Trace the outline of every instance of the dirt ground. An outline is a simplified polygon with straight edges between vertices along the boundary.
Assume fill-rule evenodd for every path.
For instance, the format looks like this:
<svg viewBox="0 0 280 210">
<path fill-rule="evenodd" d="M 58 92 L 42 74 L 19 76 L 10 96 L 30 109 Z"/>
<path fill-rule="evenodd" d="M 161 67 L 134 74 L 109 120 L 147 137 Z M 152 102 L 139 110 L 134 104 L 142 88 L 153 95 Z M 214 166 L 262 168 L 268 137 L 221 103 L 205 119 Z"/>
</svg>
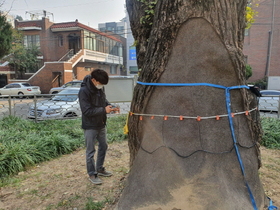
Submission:
<svg viewBox="0 0 280 210">
<path fill-rule="evenodd" d="M 45 162 L 18 174 L 15 178 L 16 182 L 9 186 L 3 187 L 0 192 L 0 209 L 3 210 L 68 210 L 79 210 L 86 209 L 86 203 L 93 202 L 109 201 L 113 204 L 117 199 L 123 187 L 123 183 L 129 169 L 129 154 L 127 142 L 110 144 L 105 162 L 106 169 L 113 172 L 115 176 L 103 178 L 103 185 L 94 185 L 89 182 L 86 172 L 84 149 L 79 150 L 51 161 Z M 263 166 L 260 170 L 260 174 L 266 193 L 273 201 L 275 206 L 280 207 L 280 150 L 269 150 L 261 147 Z M 105 209 L 109 209 L 108 203 Z M 92 199 L 90 202 L 88 198 Z"/>
</svg>

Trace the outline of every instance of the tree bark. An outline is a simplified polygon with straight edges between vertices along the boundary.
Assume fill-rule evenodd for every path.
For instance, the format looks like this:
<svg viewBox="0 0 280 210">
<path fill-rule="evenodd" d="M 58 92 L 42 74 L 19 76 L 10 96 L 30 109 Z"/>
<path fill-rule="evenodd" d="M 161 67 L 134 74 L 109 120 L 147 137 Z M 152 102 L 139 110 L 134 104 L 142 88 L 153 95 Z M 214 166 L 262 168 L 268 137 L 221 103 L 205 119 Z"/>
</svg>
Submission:
<svg viewBox="0 0 280 210">
<path fill-rule="evenodd" d="M 249 209 L 251 204 L 249 195 L 244 183 L 248 179 L 258 207 L 263 208 L 267 202 L 258 176 L 259 160 L 259 143 L 261 135 L 260 125 L 258 112 L 252 109 L 257 106 L 255 98 L 246 88 L 238 88 L 230 91 L 231 112 L 236 113 L 251 110 L 248 115 L 240 114 L 233 117 L 234 134 L 230 128 L 230 119 L 222 116 L 218 121 L 209 117 L 228 113 L 226 106 L 226 96 L 223 89 L 203 85 L 182 87 L 172 87 L 145 85 L 138 84 L 135 88 L 131 109 L 132 114 L 129 118 L 129 141 L 131 169 L 126 186 L 116 209 L 125 209 L 129 206 L 136 209 L 176 208 L 189 209 Z M 136 42 L 138 68 L 142 70 L 138 81 L 148 83 L 204 83 L 229 87 L 246 85 L 244 57 L 242 52 L 244 35 L 246 0 L 175 0 L 171 1 L 165 0 L 158 1 L 153 8 L 152 0 L 139 1 L 135 0 L 126 0 L 132 32 Z M 240 149 L 247 177 L 243 177 L 238 162 L 237 154 Z M 180 115 L 194 117 L 199 116 L 206 117 L 200 121 L 187 117 L 182 120 L 178 120 Z M 232 134 L 236 135 L 237 143 L 233 141 Z M 167 119 L 159 116 L 172 116 Z M 237 144 L 238 150 L 234 149 Z M 152 9 L 154 13 L 148 12 Z"/>
</svg>

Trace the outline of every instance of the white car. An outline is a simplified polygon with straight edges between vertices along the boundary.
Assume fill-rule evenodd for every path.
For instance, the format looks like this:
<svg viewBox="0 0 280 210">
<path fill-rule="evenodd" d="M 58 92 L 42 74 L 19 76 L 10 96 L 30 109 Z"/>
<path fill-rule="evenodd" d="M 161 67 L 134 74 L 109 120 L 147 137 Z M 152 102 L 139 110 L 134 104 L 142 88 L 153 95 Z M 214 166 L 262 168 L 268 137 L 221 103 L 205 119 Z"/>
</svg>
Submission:
<svg viewBox="0 0 280 210">
<path fill-rule="evenodd" d="M 261 111 L 267 111 L 274 112 L 278 112 L 279 108 L 279 103 L 280 91 L 274 90 L 264 90 L 260 91 L 261 95 L 263 96 L 259 97 L 259 108 L 257 108 Z"/>
<path fill-rule="evenodd" d="M 61 91 L 57 94 L 52 97 L 48 100 L 38 101 L 35 107 L 34 103 L 29 107 L 29 111 L 27 117 L 30 119 L 44 120 L 47 119 L 55 119 L 72 118 L 81 116 L 81 112 L 78 97 L 78 93 L 80 89 L 80 88 L 68 88 L 66 89 Z"/>
<path fill-rule="evenodd" d="M 38 86 L 32 86 L 28 83 L 25 82 L 21 83 L 11 83 L 7 85 L 2 88 L 0 88 L 0 95 L 18 95 L 22 97 L 22 96 L 27 95 L 34 95 L 41 94 L 40 87 Z"/>
<path fill-rule="evenodd" d="M 81 87 L 82 81 L 83 80 L 75 80 L 70 82 L 69 82 L 65 84 L 60 87 L 55 87 L 50 89 L 49 94 L 56 94 L 61 91 L 65 89 L 66 88 L 77 88 Z"/>
</svg>

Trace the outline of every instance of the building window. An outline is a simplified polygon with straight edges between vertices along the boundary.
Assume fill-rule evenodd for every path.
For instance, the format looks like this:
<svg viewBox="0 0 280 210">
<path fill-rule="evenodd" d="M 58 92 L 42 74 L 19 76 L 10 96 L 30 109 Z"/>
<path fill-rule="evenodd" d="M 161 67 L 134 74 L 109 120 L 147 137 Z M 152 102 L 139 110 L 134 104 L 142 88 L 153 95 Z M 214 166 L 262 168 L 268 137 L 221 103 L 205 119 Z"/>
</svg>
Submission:
<svg viewBox="0 0 280 210">
<path fill-rule="evenodd" d="M 105 27 L 101 27 L 100 29 L 99 27 L 99 31 L 104 32 L 106 31 L 106 28 Z"/>
<path fill-rule="evenodd" d="M 91 71 L 93 69 L 90 67 L 85 67 L 85 71 Z"/>
<path fill-rule="evenodd" d="M 137 74 L 138 72 L 138 67 L 136 66 L 130 66 L 129 68 L 130 74 Z"/>
<path fill-rule="evenodd" d="M 39 35 L 25 35 L 24 38 L 24 46 L 27 48 L 31 48 L 35 46 L 39 48 L 40 48 L 40 39 Z"/>
<path fill-rule="evenodd" d="M 122 44 L 114 40 L 104 36 L 92 33 L 85 31 L 84 34 L 85 38 L 84 39 L 84 48 L 87 49 L 94 51 L 96 51 L 109 54 L 118 56 L 122 56 Z"/>
<path fill-rule="evenodd" d="M 117 74 L 116 66 L 115 65 L 111 65 L 110 68 L 110 73 L 113 74 Z"/>
<path fill-rule="evenodd" d="M 102 52 L 104 52 L 105 49 L 103 48 L 105 48 L 104 43 L 104 41 L 100 40 L 96 40 L 97 44 L 97 51 Z"/>
<path fill-rule="evenodd" d="M 245 29 L 244 35 L 247 36 L 249 36 L 249 29 Z"/>
<path fill-rule="evenodd" d="M 58 38 L 58 44 L 59 46 L 63 46 L 63 35 L 59 35 Z"/>
<path fill-rule="evenodd" d="M 125 31 L 124 26 L 118 26 L 117 29 L 117 34 L 122 35 L 124 34 L 124 29 Z"/>
</svg>

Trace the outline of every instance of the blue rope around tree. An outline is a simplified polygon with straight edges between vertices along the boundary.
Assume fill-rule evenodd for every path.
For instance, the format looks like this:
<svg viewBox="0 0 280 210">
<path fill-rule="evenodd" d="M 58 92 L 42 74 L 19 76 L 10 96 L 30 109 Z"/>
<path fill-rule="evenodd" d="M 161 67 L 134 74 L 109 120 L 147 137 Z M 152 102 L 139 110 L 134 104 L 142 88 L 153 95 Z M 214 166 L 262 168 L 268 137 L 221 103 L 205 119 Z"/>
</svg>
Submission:
<svg viewBox="0 0 280 210">
<path fill-rule="evenodd" d="M 230 90 L 244 88 L 249 89 L 249 87 L 245 85 L 235 86 L 229 87 L 207 83 L 148 83 L 137 81 L 137 83 L 141 85 L 158 86 L 208 86 L 223 89 L 225 90 L 226 104 L 228 115 L 229 124 L 234 145 L 235 150 L 238 160 L 244 179 L 251 201 L 254 210 L 258 210 L 257 207 L 254 196 L 246 179 L 246 176 L 244 167 L 241 156 L 239 150 L 234 130 L 234 125 L 231 113 L 231 105 L 230 94 Z M 269 197 L 270 203 L 268 210 L 277 210 L 278 208 L 274 206 L 272 201 Z"/>
</svg>

